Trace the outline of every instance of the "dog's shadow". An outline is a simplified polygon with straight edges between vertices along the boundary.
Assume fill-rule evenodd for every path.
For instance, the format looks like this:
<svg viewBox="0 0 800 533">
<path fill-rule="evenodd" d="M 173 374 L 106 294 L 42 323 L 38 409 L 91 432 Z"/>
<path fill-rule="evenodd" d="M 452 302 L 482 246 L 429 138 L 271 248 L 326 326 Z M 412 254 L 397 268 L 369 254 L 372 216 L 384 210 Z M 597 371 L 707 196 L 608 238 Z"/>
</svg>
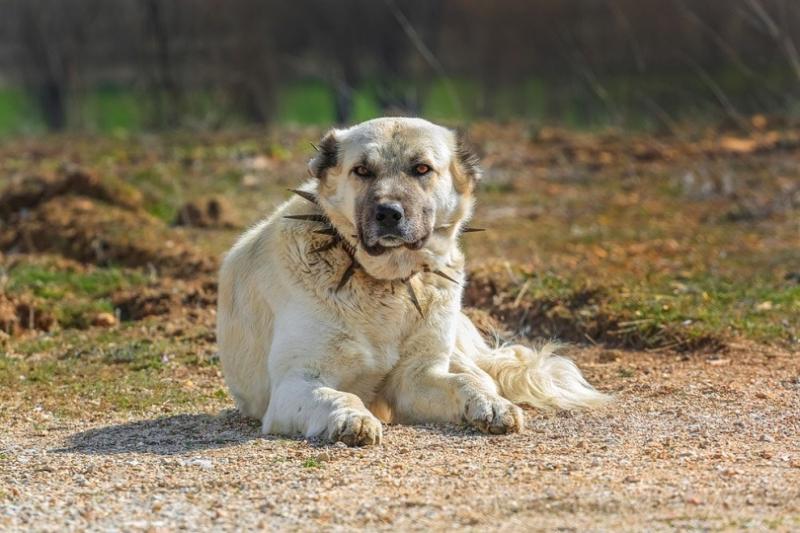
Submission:
<svg viewBox="0 0 800 533">
<path fill-rule="evenodd" d="M 73 453 L 87 455 L 109 455 L 133 453 L 141 453 L 159 455 L 175 455 L 239 445 L 257 439 L 282 442 L 293 441 L 302 442 L 313 448 L 328 448 L 336 445 L 322 438 L 287 437 L 261 434 L 259 421 L 242 417 L 234 408 L 216 415 L 204 414 L 183 414 L 106 426 L 75 433 L 67 438 L 64 446 L 49 450 L 53 453 Z M 422 433 L 432 433 L 469 439 L 487 437 L 477 431 L 454 425 L 422 425 L 415 428 Z"/>
<path fill-rule="evenodd" d="M 51 451 L 58 453 L 75 453 L 89 455 L 109 455 L 127 453 L 146 453 L 160 455 L 171 455 L 226 447 L 244 443 L 262 437 L 259 422 L 240 417 L 235 410 L 227 410 L 215 416 L 207 414 L 184 414 L 107 426 L 80 432 L 70 436 L 63 447 Z"/>
</svg>

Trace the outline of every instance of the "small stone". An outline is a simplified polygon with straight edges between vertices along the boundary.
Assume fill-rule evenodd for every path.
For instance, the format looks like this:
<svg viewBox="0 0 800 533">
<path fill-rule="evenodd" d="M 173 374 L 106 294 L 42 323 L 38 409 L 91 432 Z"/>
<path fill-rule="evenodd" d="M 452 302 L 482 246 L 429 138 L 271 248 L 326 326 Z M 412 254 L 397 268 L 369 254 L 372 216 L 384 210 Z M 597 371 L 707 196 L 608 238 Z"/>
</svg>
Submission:
<svg viewBox="0 0 800 533">
<path fill-rule="evenodd" d="M 111 327 L 116 326 L 118 322 L 116 317 L 111 313 L 105 312 L 96 314 L 92 320 L 92 326 L 103 327 Z"/>
<path fill-rule="evenodd" d="M 604 350 L 598 354 L 598 362 L 602 364 L 606 364 L 615 362 L 619 360 L 620 356 L 619 352 L 615 350 Z"/>
<path fill-rule="evenodd" d="M 327 451 L 323 451 L 315 457 L 316 461 L 320 462 L 320 463 L 329 461 L 333 458 L 332 457 L 331 453 Z"/>
<path fill-rule="evenodd" d="M 252 174 L 245 174 L 242 178 L 241 183 L 242 187 L 248 189 L 254 189 L 260 185 L 260 179 Z"/>
</svg>

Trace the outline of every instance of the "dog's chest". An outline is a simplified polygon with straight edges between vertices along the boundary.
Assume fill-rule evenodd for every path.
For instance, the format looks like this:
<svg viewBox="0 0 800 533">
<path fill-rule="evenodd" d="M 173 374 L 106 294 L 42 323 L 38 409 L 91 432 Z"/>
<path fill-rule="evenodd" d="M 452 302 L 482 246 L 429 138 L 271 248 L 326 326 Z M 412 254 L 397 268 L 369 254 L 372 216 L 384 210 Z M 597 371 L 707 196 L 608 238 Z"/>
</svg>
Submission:
<svg viewBox="0 0 800 533">
<path fill-rule="evenodd" d="M 433 273 L 421 272 L 406 280 L 377 280 L 368 275 L 340 244 L 319 252 L 313 251 L 325 247 L 326 240 L 318 235 L 298 239 L 293 274 L 307 288 L 329 316 L 346 328 L 356 328 L 377 345 L 384 346 L 398 344 L 425 321 L 426 316 L 437 313 L 440 307 L 460 298 L 460 287 L 456 282 L 444 280 Z"/>
</svg>

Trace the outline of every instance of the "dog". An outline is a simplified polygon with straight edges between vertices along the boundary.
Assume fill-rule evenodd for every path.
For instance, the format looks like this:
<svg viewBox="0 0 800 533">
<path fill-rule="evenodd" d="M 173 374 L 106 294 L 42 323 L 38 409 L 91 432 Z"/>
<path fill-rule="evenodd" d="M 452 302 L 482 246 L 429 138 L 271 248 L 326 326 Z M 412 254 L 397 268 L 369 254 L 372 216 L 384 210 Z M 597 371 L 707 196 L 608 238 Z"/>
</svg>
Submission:
<svg viewBox="0 0 800 533">
<path fill-rule="evenodd" d="M 261 420 L 263 433 L 325 438 L 354 446 L 380 444 L 383 423 L 466 423 L 490 435 L 517 432 L 524 429 L 524 415 L 518 404 L 572 410 L 605 404 L 609 397 L 590 386 L 572 360 L 553 354 L 550 345 L 538 350 L 520 345 L 490 347 L 460 309 L 464 281 L 464 257 L 457 243 L 473 211 L 475 188 L 481 176 L 478 160 L 453 131 L 418 118 L 378 118 L 344 129 L 333 129 L 322 138 L 308 167 L 312 178 L 272 215 L 246 232 L 226 255 L 220 270 L 217 335 L 224 378 L 241 414 Z"/>
</svg>

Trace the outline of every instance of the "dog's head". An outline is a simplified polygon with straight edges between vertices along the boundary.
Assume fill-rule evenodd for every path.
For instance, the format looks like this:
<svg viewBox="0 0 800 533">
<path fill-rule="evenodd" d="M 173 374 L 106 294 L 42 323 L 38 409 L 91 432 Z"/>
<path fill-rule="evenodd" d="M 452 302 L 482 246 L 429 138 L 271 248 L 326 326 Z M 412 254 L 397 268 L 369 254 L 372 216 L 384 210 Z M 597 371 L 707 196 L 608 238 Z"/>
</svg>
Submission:
<svg viewBox="0 0 800 533">
<path fill-rule="evenodd" d="M 439 268 L 449 261 L 459 228 L 471 216 L 474 187 L 480 175 L 476 157 L 466 150 L 456 134 L 450 130 L 421 119 L 411 118 L 381 118 L 362 123 L 344 130 L 332 130 L 324 136 L 318 147 L 319 153 L 310 161 L 310 170 L 318 181 L 318 195 L 323 208 L 341 235 L 356 242 L 357 258 L 368 274 L 380 279 L 402 279 L 425 267 Z"/>
</svg>

